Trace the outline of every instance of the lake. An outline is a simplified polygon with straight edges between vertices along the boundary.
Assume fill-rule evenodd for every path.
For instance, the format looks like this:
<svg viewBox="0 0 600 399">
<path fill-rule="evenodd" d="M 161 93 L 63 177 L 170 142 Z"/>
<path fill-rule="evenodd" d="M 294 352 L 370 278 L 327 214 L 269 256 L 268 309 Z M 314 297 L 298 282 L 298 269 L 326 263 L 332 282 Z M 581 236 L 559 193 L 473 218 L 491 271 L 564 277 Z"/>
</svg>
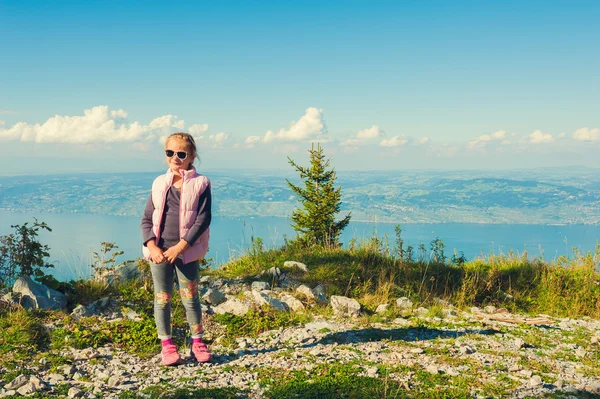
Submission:
<svg viewBox="0 0 600 399">
<path fill-rule="evenodd" d="M 402 224 L 402 235 L 406 246 L 411 245 L 416 249 L 422 243 L 429 250 L 431 241 L 438 237 L 444 242 L 446 255 L 451 256 L 454 249 L 462 251 L 468 260 L 493 253 L 506 253 L 510 250 L 519 253 L 527 251 L 529 257 L 543 257 L 550 260 L 564 254 L 572 255 L 572 246 L 583 252 L 593 251 L 600 234 L 600 226 L 590 225 L 576 225 L 556 226 L 534 225 L 459 224 L 450 223 L 446 224 Z M 100 251 L 100 241 L 115 242 L 125 253 L 119 260 L 134 259 L 141 256 L 140 218 L 72 213 L 24 213 L 0 211 L 0 236 L 13 232 L 11 225 L 33 222 L 34 217 L 52 227 L 52 232 L 41 231 L 40 241 L 50 247 L 50 261 L 56 265 L 52 273 L 59 280 L 90 276 L 93 251 Z M 213 217 L 209 252 L 207 257 L 212 258 L 215 267 L 241 253 L 250 245 L 252 236 L 262 238 L 267 249 L 283 244 L 285 235 L 290 238 L 295 236 L 288 219 L 272 217 L 230 218 L 224 217 Z M 351 222 L 342 235 L 342 241 L 346 246 L 351 239 L 364 240 L 375 234 L 382 238 L 387 235 L 391 247 L 395 242 L 395 224 Z"/>
</svg>

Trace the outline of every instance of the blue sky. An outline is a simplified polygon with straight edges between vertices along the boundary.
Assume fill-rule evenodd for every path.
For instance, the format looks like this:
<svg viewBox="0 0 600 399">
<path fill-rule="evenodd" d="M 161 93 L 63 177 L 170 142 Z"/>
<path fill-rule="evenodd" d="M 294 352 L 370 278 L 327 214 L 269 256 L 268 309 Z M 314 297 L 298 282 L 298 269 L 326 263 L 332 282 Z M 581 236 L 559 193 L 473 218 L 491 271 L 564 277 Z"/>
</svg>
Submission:
<svg viewBox="0 0 600 399">
<path fill-rule="evenodd" d="M 303 161 L 311 142 L 320 141 L 338 169 L 492 169 L 581 166 L 599 167 L 600 123 L 600 3 L 595 1 L 367 1 L 187 2 L 39 2 L 0 1 L 0 174 L 84 171 L 140 171 L 162 169 L 162 139 L 172 131 L 191 131 L 198 139 L 203 168 L 259 168 L 288 169 L 287 156 Z"/>
</svg>

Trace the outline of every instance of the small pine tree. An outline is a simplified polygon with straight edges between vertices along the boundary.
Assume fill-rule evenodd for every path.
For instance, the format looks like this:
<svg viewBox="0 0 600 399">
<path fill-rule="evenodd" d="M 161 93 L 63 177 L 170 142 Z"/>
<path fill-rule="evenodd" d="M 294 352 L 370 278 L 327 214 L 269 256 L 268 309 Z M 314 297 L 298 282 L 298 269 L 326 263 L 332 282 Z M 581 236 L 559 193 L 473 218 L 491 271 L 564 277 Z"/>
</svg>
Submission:
<svg viewBox="0 0 600 399">
<path fill-rule="evenodd" d="M 310 167 L 306 168 L 298 165 L 288 156 L 288 161 L 300 174 L 300 178 L 304 180 L 304 188 L 295 185 L 286 179 L 293 192 L 299 197 L 298 201 L 302 203 L 302 207 L 295 209 L 292 215 L 293 228 L 298 234 L 300 242 L 306 245 L 315 244 L 330 246 L 339 246 L 338 240 L 341 232 L 348 224 L 351 217 L 349 212 L 342 220 L 336 221 L 335 216 L 339 212 L 341 204 L 341 186 L 334 188 L 336 174 L 333 168 L 328 170 L 330 160 L 325 158 L 322 147 L 318 143 L 315 150 L 314 143 L 309 151 L 310 157 Z"/>
</svg>

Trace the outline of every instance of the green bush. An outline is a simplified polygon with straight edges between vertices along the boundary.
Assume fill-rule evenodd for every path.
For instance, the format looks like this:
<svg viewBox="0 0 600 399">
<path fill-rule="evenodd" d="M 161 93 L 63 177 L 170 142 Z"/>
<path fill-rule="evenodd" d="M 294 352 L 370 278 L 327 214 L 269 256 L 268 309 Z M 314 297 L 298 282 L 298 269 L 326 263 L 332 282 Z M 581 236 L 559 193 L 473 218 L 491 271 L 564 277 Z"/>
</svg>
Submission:
<svg viewBox="0 0 600 399">
<path fill-rule="evenodd" d="M 12 285 L 19 276 L 31 276 L 38 280 L 46 275 L 42 269 L 55 267 L 45 261 L 49 254 L 49 247 L 40 243 L 37 238 L 39 229 L 52 231 L 45 222 L 40 223 L 34 218 L 34 223 L 30 227 L 28 223 L 21 225 L 10 225 L 15 229 L 14 233 L 0 237 L 0 286 L 8 287 Z"/>
</svg>

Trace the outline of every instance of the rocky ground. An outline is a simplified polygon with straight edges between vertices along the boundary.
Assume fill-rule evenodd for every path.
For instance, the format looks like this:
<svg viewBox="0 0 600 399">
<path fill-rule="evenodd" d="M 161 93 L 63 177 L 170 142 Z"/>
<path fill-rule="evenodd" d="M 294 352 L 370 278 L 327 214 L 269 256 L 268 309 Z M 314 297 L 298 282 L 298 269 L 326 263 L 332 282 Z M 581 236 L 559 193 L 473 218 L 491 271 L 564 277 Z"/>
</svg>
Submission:
<svg viewBox="0 0 600 399">
<path fill-rule="evenodd" d="M 270 271 L 279 280 L 278 287 L 272 289 L 264 280 L 251 283 L 206 277 L 202 279 L 202 296 L 206 339 L 214 356 L 213 362 L 198 365 L 185 352 L 182 362 L 174 367 L 163 367 L 159 354 L 149 358 L 141 358 L 111 346 L 78 350 L 70 347 L 36 356 L 36 361 L 21 370 L 0 369 L 6 384 L 0 388 L 0 398 L 27 395 L 51 397 L 115 398 L 154 397 L 148 392 L 158 392 L 162 389 L 212 390 L 216 395 L 222 389 L 246 398 L 303 397 L 337 397 L 335 393 L 361 386 L 376 397 L 521 398 L 553 397 L 558 398 L 600 398 L 600 321 L 589 319 L 559 319 L 543 315 L 538 317 L 511 315 L 506 310 L 493 308 L 461 310 L 442 300 L 435 301 L 429 309 L 415 308 L 408 298 L 398 298 L 391 309 L 389 304 L 380 305 L 374 313 L 365 311 L 355 299 L 338 296 L 327 298 L 321 285 L 313 288 L 292 283 L 278 269 Z M 252 307 L 271 307 L 279 312 L 299 312 L 312 314 L 309 323 L 267 331 L 255 336 L 239 336 L 234 340 L 223 339 L 224 326 L 216 322 L 217 314 L 245 314 Z M 99 322 L 107 322 L 116 317 L 135 320 L 140 317 L 133 310 L 123 313 L 109 311 L 114 299 L 105 298 L 86 307 L 78 306 L 73 311 L 71 318 L 98 317 Z M 47 367 L 56 357 L 61 359 L 57 366 Z"/>
<path fill-rule="evenodd" d="M 200 365 L 185 357 L 179 366 L 166 368 L 160 364 L 160 356 L 142 359 L 108 347 L 79 350 L 64 350 L 60 355 L 72 359 L 72 363 L 51 372 L 35 372 L 39 365 L 31 365 L 30 372 L 16 377 L 0 391 L 0 397 L 25 395 L 40 391 L 71 397 L 102 398 L 117 398 L 125 391 L 140 391 L 148 387 L 167 384 L 173 387 L 204 388 L 234 387 L 250 398 L 266 398 L 277 374 L 285 375 L 300 370 L 310 377 L 312 371 L 324 364 L 349 364 L 356 375 L 377 378 L 383 387 L 390 381 L 398 382 L 404 391 L 416 393 L 433 380 L 441 390 L 467 384 L 472 397 L 541 397 L 545 394 L 554 394 L 558 397 L 594 397 L 600 393 L 599 321 L 562 319 L 540 326 L 490 320 L 484 311 L 473 309 L 473 313 L 448 310 L 443 318 L 410 315 L 385 322 L 365 325 L 357 320 L 336 318 L 315 320 L 304 325 L 266 332 L 255 338 L 239 338 L 233 347 L 213 344 L 214 361 Z"/>
</svg>

